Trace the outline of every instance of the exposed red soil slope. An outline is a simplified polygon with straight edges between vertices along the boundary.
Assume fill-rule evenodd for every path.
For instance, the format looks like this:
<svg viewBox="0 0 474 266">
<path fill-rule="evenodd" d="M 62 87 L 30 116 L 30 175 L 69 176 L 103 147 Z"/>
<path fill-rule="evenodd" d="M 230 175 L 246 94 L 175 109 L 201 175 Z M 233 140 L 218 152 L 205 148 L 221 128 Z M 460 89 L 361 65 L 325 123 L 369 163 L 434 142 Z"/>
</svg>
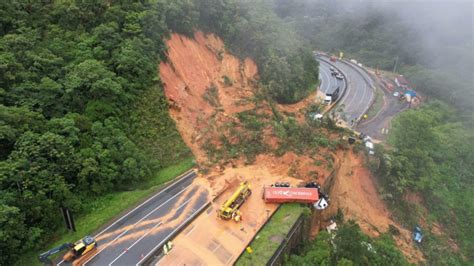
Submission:
<svg viewBox="0 0 474 266">
<path fill-rule="evenodd" d="M 201 162 L 206 160 L 206 156 L 200 148 L 200 142 L 205 134 L 213 134 L 212 129 L 214 121 L 224 122 L 232 120 L 232 115 L 252 108 L 252 104 L 245 101 L 253 95 L 255 88 L 252 84 L 257 74 L 257 68 L 254 62 L 249 59 L 242 61 L 235 57 L 224 52 L 224 45 L 222 41 L 213 35 L 205 35 L 198 31 L 192 39 L 176 34 L 172 34 L 171 38 L 167 43 L 169 47 L 168 57 L 169 61 L 160 63 L 160 75 L 164 84 L 165 94 L 172 107 L 170 114 L 174 118 L 186 144 L 190 147 L 197 158 Z M 221 105 L 218 110 L 202 97 L 211 86 L 216 86 L 218 93 L 218 98 Z M 230 78 L 233 84 L 227 87 L 224 83 L 224 76 Z"/>
<path fill-rule="evenodd" d="M 341 158 L 339 171 L 334 181 L 330 194 L 332 202 L 329 212 L 335 213 L 339 207 L 342 209 L 346 219 L 352 219 L 357 221 L 364 232 L 371 236 L 376 237 L 388 231 L 389 225 L 393 225 L 400 231 L 400 235 L 395 237 L 396 244 L 411 263 L 418 263 L 424 260 L 423 254 L 414 246 L 411 237 L 411 232 L 403 228 L 394 221 L 391 214 L 380 197 L 373 177 L 370 171 L 365 165 L 363 156 L 357 155 L 349 151 L 347 152 L 340 152 L 337 157 Z"/>
<path fill-rule="evenodd" d="M 214 139 L 217 144 L 222 125 L 235 121 L 235 127 L 239 128 L 237 113 L 255 108 L 254 97 L 257 87 L 258 72 L 257 67 L 251 59 L 241 60 L 226 53 L 223 42 L 215 36 L 196 32 L 194 40 L 174 33 L 167 43 L 169 47 L 168 62 L 160 63 L 160 75 L 164 85 L 165 94 L 170 104 L 170 112 L 185 142 L 191 149 L 200 164 L 211 165 L 202 146 L 205 139 Z M 234 224 L 217 220 L 209 213 L 202 215 L 191 225 L 188 233 L 182 234 L 175 239 L 175 243 L 181 243 L 183 248 L 179 253 L 176 248 L 174 262 L 180 264 L 194 264 L 190 261 L 183 261 L 187 253 L 194 262 L 206 264 L 216 263 L 220 253 L 213 259 L 206 260 L 210 250 L 196 250 L 192 252 L 196 238 L 205 241 L 210 227 L 213 228 L 212 242 L 207 245 L 213 247 L 218 244 L 226 255 L 219 263 L 226 264 L 233 262 L 252 237 L 252 233 L 262 225 L 275 208 L 264 204 L 260 197 L 261 187 L 277 181 L 288 180 L 295 184 L 304 180 L 316 180 L 324 185 L 330 173 L 326 162 L 322 164 L 322 155 L 331 153 L 322 149 L 315 155 L 299 155 L 289 151 L 279 157 L 272 154 L 260 154 L 251 165 L 246 165 L 243 159 L 238 159 L 225 165 L 214 165 L 207 168 L 209 172 L 196 180 L 211 188 L 213 196 L 222 195 L 212 206 L 211 211 L 215 212 L 222 200 L 234 190 L 240 180 L 247 180 L 255 185 L 252 199 L 245 203 L 242 209 L 244 220 L 243 225 L 244 231 Z M 369 170 L 365 167 L 362 157 L 343 151 L 334 154 L 334 165 L 340 165 L 339 172 L 331 182 L 335 182 L 330 192 L 331 204 L 326 213 L 342 208 L 347 218 L 357 219 L 363 231 L 375 237 L 386 230 L 391 223 L 400 230 L 401 234 L 397 239 L 397 244 L 410 261 L 418 262 L 423 260 L 422 254 L 412 245 L 409 232 L 394 223 L 388 210 L 379 196 Z M 302 121 L 301 111 L 314 101 L 316 95 L 312 94 L 302 101 L 292 105 L 276 106 L 281 113 L 294 113 L 298 121 Z M 280 141 L 265 129 L 264 140 L 272 148 Z M 271 110 L 267 103 L 259 103 L 258 112 L 271 114 Z M 214 98 L 210 99 L 210 90 Z"/>
</svg>

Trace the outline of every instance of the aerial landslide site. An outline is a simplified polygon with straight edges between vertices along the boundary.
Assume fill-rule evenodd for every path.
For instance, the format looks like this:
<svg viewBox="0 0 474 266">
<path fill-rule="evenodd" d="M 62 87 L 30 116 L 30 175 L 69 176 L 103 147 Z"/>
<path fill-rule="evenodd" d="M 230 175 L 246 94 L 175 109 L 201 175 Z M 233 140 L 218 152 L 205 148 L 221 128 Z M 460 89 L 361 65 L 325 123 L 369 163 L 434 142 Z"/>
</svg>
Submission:
<svg viewBox="0 0 474 266">
<path fill-rule="evenodd" d="M 316 92 L 296 104 L 288 105 L 277 104 L 262 96 L 257 67 L 251 58 L 239 59 L 227 52 L 221 39 L 213 34 L 207 34 L 197 31 L 192 38 L 173 33 L 167 44 L 169 48 L 167 62 L 162 62 L 159 67 L 160 75 L 169 104 L 170 112 L 185 142 L 191 149 L 198 163 L 199 177 L 195 182 L 209 190 L 211 205 L 174 240 L 175 247 L 173 252 L 161 259 L 160 264 L 229 264 L 235 262 L 259 229 L 264 225 L 268 218 L 277 209 L 277 204 L 265 204 L 261 197 L 262 188 L 278 182 L 287 182 L 295 186 L 314 181 L 322 185 L 330 197 L 330 205 L 325 211 L 313 212 L 311 234 L 314 238 L 320 230 L 325 228 L 330 218 L 340 209 L 347 218 L 356 220 L 364 232 L 372 236 L 377 236 L 389 230 L 389 224 L 401 231 L 395 238 L 397 245 L 409 260 L 416 263 L 423 260 L 422 254 L 411 246 L 411 233 L 396 223 L 378 193 L 372 176 L 366 165 L 367 158 L 347 143 L 348 130 L 312 125 L 306 114 L 314 107 Z M 241 208 L 242 222 L 236 223 L 217 219 L 215 213 L 220 206 L 243 181 L 248 181 L 254 192 Z"/>
</svg>

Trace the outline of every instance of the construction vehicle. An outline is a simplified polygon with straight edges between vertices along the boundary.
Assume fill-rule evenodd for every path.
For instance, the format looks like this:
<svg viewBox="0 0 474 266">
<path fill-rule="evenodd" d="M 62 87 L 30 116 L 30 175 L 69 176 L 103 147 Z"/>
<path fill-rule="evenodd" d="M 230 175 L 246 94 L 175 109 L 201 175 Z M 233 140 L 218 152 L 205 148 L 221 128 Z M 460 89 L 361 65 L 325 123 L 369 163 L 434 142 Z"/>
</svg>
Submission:
<svg viewBox="0 0 474 266">
<path fill-rule="evenodd" d="M 247 181 L 241 183 L 239 187 L 225 203 L 221 207 L 217 214 L 219 218 L 226 220 L 233 220 L 237 222 L 241 220 L 241 214 L 239 209 L 245 201 L 251 194 L 251 190 L 249 185 Z"/>
<path fill-rule="evenodd" d="M 59 246 L 45 252 L 39 255 L 39 260 L 45 265 L 54 265 L 53 261 L 48 257 L 66 249 L 70 250 L 63 256 L 63 261 L 72 261 L 93 250 L 97 248 L 96 240 L 93 237 L 87 236 L 82 239 L 74 243 L 65 243 Z"/>
</svg>

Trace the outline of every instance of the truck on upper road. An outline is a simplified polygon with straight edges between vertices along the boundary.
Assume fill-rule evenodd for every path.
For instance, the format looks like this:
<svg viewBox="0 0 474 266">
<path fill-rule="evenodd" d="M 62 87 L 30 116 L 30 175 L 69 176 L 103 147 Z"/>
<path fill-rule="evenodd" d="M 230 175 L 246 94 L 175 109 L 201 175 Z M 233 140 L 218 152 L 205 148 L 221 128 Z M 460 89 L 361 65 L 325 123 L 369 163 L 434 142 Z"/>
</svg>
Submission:
<svg viewBox="0 0 474 266">
<path fill-rule="evenodd" d="M 340 88 L 339 86 L 337 89 L 332 92 L 327 92 L 324 101 L 324 103 L 328 105 L 332 104 L 335 100 L 336 101 L 339 96 Z"/>
</svg>

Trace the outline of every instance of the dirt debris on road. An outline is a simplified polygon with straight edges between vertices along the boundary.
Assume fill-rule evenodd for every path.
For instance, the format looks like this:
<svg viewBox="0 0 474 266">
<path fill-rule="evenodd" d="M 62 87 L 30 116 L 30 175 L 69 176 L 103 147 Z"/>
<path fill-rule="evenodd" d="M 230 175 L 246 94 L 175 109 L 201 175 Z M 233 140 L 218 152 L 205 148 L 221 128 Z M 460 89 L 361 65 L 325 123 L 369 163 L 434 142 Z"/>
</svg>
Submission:
<svg viewBox="0 0 474 266">
<path fill-rule="evenodd" d="M 245 248 L 253 236 L 277 208 L 277 204 L 265 204 L 261 197 L 263 186 L 279 182 L 289 182 L 295 186 L 305 180 L 323 182 L 329 171 L 328 161 L 321 154 L 305 155 L 298 155 L 290 151 L 278 156 L 271 154 L 259 154 L 250 165 L 242 158 L 237 158 L 228 163 L 211 163 L 203 147 L 205 141 L 210 139 L 218 145 L 222 130 L 222 125 L 233 122 L 236 129 L 240 127 L 236 115 L 242 112 L 257 109 L 254 99 L 258 91 L 255 80 L 258 76 L 257 68 L 254 62 L 248 58 L 242 61 L 226 53 L 222 41 L 215 36 L 196 32 L 194 40 L 174 33 L 168 42 L 169 50 L 169 62 L 160 64 L 160 73 L 164 86 L 165 94 L 170 104 L 170 113 L 185 141 L 193 152 L 201 166 L 205 165 L 200 176 L 195 181 L 211 188 L 211 197 L 217 197 L 216 201 L 173 240 L 174 250 L 158 263 L 165 265 L 215 265 L 230 264 L 234 262 Z M 253 193 L 240 209 L 242 213 L 243 222 L 222 221 L 217 218 L 216 211 L 243 179 L 249 181 Z M 316 98 L 313 93 L 303 103 L 276 107 L 283 112 L 298 113 Z M 264 131 L 264 140 L 270 146 L 276 146 L 279 140 L 273 135 L 271 130 Z M 258 113 L 265 117 L 272 114 L 271 107 L 264 101 L 259 103 Z"/>
<path fill-rule="evenodd" d="M 346 151 L 321 148 L 316 151 L 299 152 L 285 151 L 278 156 L 271 152 L 259 152 L 251 162 L 237 156 L 223 161 L 209 159 L 209 150 L 204 149 L 205 145 L 210 143 L 215 146 L 222 145 L 222 138 L 226 136 L 229 143 L 235 141 L 235 135 L 246 134 L 245 129 L 238 118 L 240 114 L 251 111 L 258 114 L 257 120 L 266 120 L 276 110 L 286 116 L 293 116 L 298 123 L 304 122 L 303 110 L 316 100 L 316 94 L 312 94 L 302 101 L 292 105 L 274 105 L 275 109 L 264 100 L 256 101 L 259 89 L 257 83 L 259 69 L 251 59 L 240 60 L 226 52 L 222 41 L 214 35 L 197 32 L 193 39 L 173 33 L 167 44 L 169 48 L 168 61 L 160 63 L 160 75 L 164 85 L 165 94 L 170 104 L 170 113 L 187 145 L 191 148 L 201 168 L 201 176 L 195 180 L 211 190 L 211 197 L 217 200 L 173 240 L 174 250 L 160 261 L 159 265 L 220 265 L 233 263 L 244 249 L 253 236 L 278 206 L 264 203 L 261 196 L 263 186 L 282 181 L 297 185 L 307 181 L 317 181 L 323 185 L 336 165 L 340 165 L 339 173 L 330 182 L 334 182 L 330 193 L 332 210 L 343 209 L 347 217 L 356 220 L 367 234 L 374 236 L 387 231 L 390 225 L 397 227 L 402 233 L 396 239 L 397 244 L 410 261 L 415 262 L 423 261 L 423 256 L 412 244 L 409 232 L 396 224 L 393 220 L 383 201 L 379 197 L 372 177 L 362 157 Z M 235 189 L 240 181 L 248 180 L 254 192 L 241 208 L 243 219 L 242 224 L 231 221 L 222 221 L 217 218 L 216 211 Z M 262 140 L 270 149 L 274 149 L 282 142 L 273 132 L 271 128 L 262 128 Z M 340 138 L 337 133 L 324 132 L 329 141 Z M 234 131 L 234 137 L 225 135 L 227 131 Z"/>
<path fill-rule="evenodd" d="M 212 204 L 189 226 L 178 237 L 173 240 L 174 246 L 173 251 L 158 262 L 158 265 L 232 265 L 251 240 L 256 232 L 261 228 L 277 208 L 278 204 L 265 204 L 262 198 L 262 188 L 277 181 L 281 181 L 293 183 L 299 181 L 292 178 L 272 174 L 267 167 L 259 165 L 246 166 L 233 168 L 227 168 L 222 172 L 218 172 L 220 178 L 212 180 L 211 182 L 221 182 L 214 186 L 220 188 L 226 188 Z M 246 201 L 240 209 L 242 213 L 242 221 L 238 223 L 231 221 L 225 221 L 217 218 L 217 211 L 225 200 L 230 197 L 241 181 L 249 181 L 252 190 L 252 194 Z M 214 173 L 205 176 L 214 176 Z"/>
</svg>

